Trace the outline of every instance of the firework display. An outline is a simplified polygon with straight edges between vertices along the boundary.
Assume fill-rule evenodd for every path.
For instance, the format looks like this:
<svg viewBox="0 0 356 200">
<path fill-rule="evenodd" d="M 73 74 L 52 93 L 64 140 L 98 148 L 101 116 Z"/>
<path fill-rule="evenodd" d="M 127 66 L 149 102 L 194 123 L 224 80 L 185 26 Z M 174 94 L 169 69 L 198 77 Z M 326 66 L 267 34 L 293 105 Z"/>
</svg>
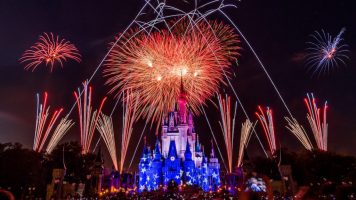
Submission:
<svg viewBox="0 0 356 200">
<path fill-rule="evenodd" d="M 284 125 L 290 133 L 294 135 L 306 150 L 305 154 L 323 153 L 328 150 L 327 101 L 321 109 L 317 104 L 313 94 L 308 94 L 304 101 L 307 108 L 307 119 L 316 143 L 312 143 L 303 124 L 295 118 L 262 61 L 246 37 L 224 9 L 237 6 L 222 0 L 181 2 L 177 5 L 188 3 L 181 9 L 162 0 L 153 1 L 146 0 L 131 23 L 112 40 L 104 57 L 99 61 L 95 55 L 90 61 L 97 64 L 96 68 L 89 67 L 70 76 L 73 82 L 63 83 L 62 77 L 58 78 L 63 87 L 83 82 L 81 87 L 74 91 L 75 103 L 65 117 L 61 118 L 63 108 L 51 112 L 47 100 L 49 95 L 45 91 L 42 103 L 37 93 L 37 109 L 33 151 L 51 154 L 45 156 L 57 158 L 59 150 L 53 150 L 74 125 L 74 120 L 70 119 L 73 110 L 78 112 L 77 122 L 80 134 L 81 155 L 86 166 L 93 158 L 92 153 L 98 152 L 94 165 L 86 176 L 85 185 L 90 181 L 102 181 L 109 189 L 95 186 L 98 197 L 106 193 L 122 195 L 131 192 L 139 195 L 154 191 L 163 192 L 169 191 L 171 184 L 180 192 L 187 186 L 200 187 L 204 193 L 220 193 L 222 188 L 232 194 L 244 193 L 247 177 L 256 175 L 244 166 L 244 155 L 253 133 L 256 137 L 252 144 L 259 144 L 266 155 L 272 179 L 278 169 L 284 189 L 289 190 L 283 176 L 295 165 L 284 166 L 285 153 L 281 147 L 277 152 L 277 142 L 285 140 L 284 135 L 276 134 L 272 109 L 268 107 L 257 106 L 255 123 L 250 117 L 249 109 L 243 105 L 243 100 L 254 106 L 263 98 L 274 96 L 260 91 L 268 88 L 272 88 L 283 105 L 275 105 L 284 109 L 286 124 L 276 124 L 277 128 Z M 25 52 L 19 60 L 25 66 L 25 70 L 35 71 L 42 66 L 48 68 L 51 73 L 58 67 L 63 67 L 69 61 L 81 62 L 81 54 L 74 44 L 50 32 L 40 35 L 37 42 Z M 304 55 L 298 54 L 298 60 L 305 55 L 306 63 L 313 74 L 324 74 L 341 65 L 345 65 L 348 58 L 348 45 L 344 43 L 345 27 L 335 37 L 324 31 L 314 31 Z M 109 115 L 103 114 L 103 107 L 107 100 L 105 96 L 95 108 L 92 85 L 101 83 L 100 92 L 106 92 L 115 98 L 115 102 L 109 102 L 109 106 L 114 105 Z M 113 166 L 109 181 L 100 150 L 96 152 L 96 147 L 105 145 Z M 142 150 L 140 143 L 145 134 L 157 135 L 154 148 L 145 143 L 139 163 L 136 153 Z M 247 63 L 258 64 L 266 77 L 261 79 L 255 69 L 239 70 Z M 205 119 L 211 135 L 205 134 L 199 142 L 198 129 L 203 129 L 201 121 Z M 257 89 L 252 79 L 270 81 L 272 87 L 262 87 Z M 234 146 L 236 123 L 241 124 L 239 144 Z M 240 60 L 240 54 L 242 45 L 251 51 L 245 59 Z M 212 141 L 210 154 L 204 151 L 203 141 Z M 245 74 L 253 75 L 246 85 L 240 87 L 240 80 L 246 80 Z M 121 183 L 124 179 L 138 184 L 135 188 Z M 255 95 L 253 100 L 240 98 L 247 93 Z M 63 89 L 51 85 L 50 89 L 64 94 Z M 114 133 L 116 120 L 120 120 L 118 135 Z M 274 73 L 284 80 L 289 73 Z M 256 131 L 255 126 L 259 121 L 262 128 Z M 92 144 L 95 138 L 99 139 L 94 148 Z M 219 134 L 219 125 L 222 133 L 218 138 L 214 132 Z M 218 103 L 211 98 L 217 94 Z M 105 47 L 107 39 L 101 41 Z M 288 102 L 293 102 L 294 98 L 290 97 Z M 221 174 L 223 166 L 227 171 Z M 38 74 L 28 73 L 37 78 Z M 267 190 L 256 189 L 259 193 Z M 214 108 L 218 107 L 218 117 Z M 237 111 L 237 105 L 241 111 L 241 115 Z M 97 72 L 103 73 L 99 78 Z M 250 62 L 251 57 L 257 60 Z M 63 164 L 65 152 L 63 148 Z M 138 168 L 130 168 L 136 164 Z M 62 181 L 67 178 L 66 173 Z"/>
<path fill-rule="evenodd" d="M 74 124 L 75 123 L 71 120 L 67 119 L 67 117 L 63 118 L 61 120 L 54 131 L 50 140 L 47 146 L 46 151 L 46 152 L 50 154 L 56 146 L 58 143 L 68 131 Z"/>
<path fill-rule="evenodd" d="M 221 117 L 221 122 L 219 122 L 220 125 L 224 136 L 224 140 L 226 148 L 228 160 L 228 167 L 229 173 L 232 173 L 232 168 L 233 170 L 232 163 L 233 150 L 234 144 L 233 146 L 234 141 L 235 127 L 236 111 L 237 107 L 237 103 L 236 101 L 233 110 L 233 115 L 232 117 L 231 102 L 231 98 L 226 95 L 225 99 L 220 95 L 219 94 L 218 99 Z"/>
<path fill-rule="evenodd" d="M 52 72 L 56 64 L 58 64 L 63 68 L 63 63 L 70 59 L 80 63 L 81 57 L 77 48 L 73 44 L 68 41 L 57 36 L 52 33 L 44 33 L 38 37 L 39 39 L 30 49 L 26 50 L 20 59 L 20 63 L 25 63 L 25 69 L 34 71 L 40 64 L 44 64 L 50 67 L 50 71 Z"/>
<path fill-rule="evenodd" d="M 310 151 L 313 149 L 313 146 L 305 130 L 302 125 L 300 125 L 298 121 L 294 118 L 291 119 L 287 117 L 285 117 L 286 120 L 288 124 L 286 127 L 302 144 L 305 148 L 306 149 Z"/>
<path fill-rule="evenodd" d="M 333 68 L 338 66 L 341 64 L 346 65 L 345 59 L 348 59 L 347 53 L 349 50 L 347 49 L 348 45 L 344 44 L 344 40 L 342 37 L 346 29 L 342 28 L 338 35 L 334 38 L 328 33 L 323 30 L 319 32 L 317 30 L 312 36 L 311 34 L 312 41 L 306 43 L 310 45 L 307 49 L 307 64 L 313 72 L 313 74 L 316 73 L 322 74 L 323 73 L 328 73 Z"/>
<path fill-rule="evenodd" d="M 324 103 L 322 118 L 321 117 L 321 110 L 317 105 L 316 100 L 313 95 L 314 94 L 307 94 L 307 98 L 304 99 L 305 104 L 308 110 L 307 118 L 314 136 L 317 146 L 320 150 L 327 151 L 328 126 L 326 119 L 327 119 L 327 111 L 328 105 L 327 107 L 327 102 Z"/>
<path fill-rule="evenodd" d="M 50 108 L 47 104 L 48 95 L 46 91 L 44 94 L 44 98 L 43 103 L 40 103 L 39 98 L 39 94 L 37 94 L 37 100 L 36 119 L 35 134 L 33 146 L 33 150 L 38 151 L 36 152 L 41 152 L 53 127 L 57 120 L 63 110 L 63 108 L 59 109 L 60 110 L 55 110 L 51 118 L 50 115 Z M 49 118 L 50 117 L 50 121 L 47 121 Z"/>
<path fill-rule="evenodd" d="M 138 107 L 141 115 L 149 119 L 157 120 L 161 118 L 162 113 L 172 110 L 178 98 L 182 81 L 186 92 L 187 92 L 188 103 L 193 111 L 197 113 L 199 105 L 203 104 L 205 100 L 214 94 L 220 83 L 225 83 L 223 73 L 228 73 L 231 62 L 235 60 L 239 49 L 237 36 L 230 27 L 220 22 L 212 21 L 197 21 L 194 25 L 186 19 L 180 19 L 172 22 L 169 29 L 164 29 L 148 34 L 145 32 L 138 32 L 133 29 L 124 35 L 113 49 L 109 55 L 104 72 L 104 76 L 108 79 L 106 83 L 111 87 L 110 93 L 120 94 L 123 91 L 128 89 L 135 93 L 140 94 Z"/>
<path fill-rule="evenodd" d="M 258 111 L 254 114 L 256 114 L 263 128 L 266 138 L 267 139 L 269 148 L 272 155 L 272 157 L 275 153 L 277 148 L 276 143 L 275 131 L 274 126 L 272 111 L 268 106 L 266 109 L 266 111 L 263 110 L 261 106 L 258 106 Z"/>
<path fill-rule="evenodd" d="M 115 169 L 116 170 L 118 170 L 118 164 L 117 159 L 116 146 L 114 132 L 113 126 L 112 119 L 111 117 L 101 113 L 96 127 L 100 134 L 108 150 Z"/>
<path fill-rule="evenodd" d="M 83 83 L 83 90 L 78 89 L 78 91 L 73 93 L 75 97 L 79 115 L 80 137 L 80 142 L 82 146 L 82 153 L 85 154 L 89 152 L 92 141 L 97 123 L 103 106 L 106 100 L 106 97 L 102 99 L 100 106 L 98 110 L 93 111 L 92 104 L 92 87 L 88 86 L 88 82 L 86 81 L 84 82 Z"/>
<path fill-rule="evenodd" d="M 252 130 L 254 129 L 254 125 L 250 120 L 246 119 L 247 120 L 243 123 L 242 124 L 240 139 L 239 150 L 237 166 L 240 167 L 242 166 L 242 162 L 245 148 L 247 147 L 247 143 L 248 144 L 252 134 Z"/>
<path fill-rule="evenodd" d="M 123 170 L 123 168 L 125 161 L 130 141 L 133 131 L 133 123 L 135 122 L 137 115 L 138 100 L 137 96 L 136 96 L 129 91 L 126 91 L 125 98 L 125 102 L 123 105 L 123 123 L 121 141 L 121 146 L 120 167 L 120 174 Z"/>
</svg>

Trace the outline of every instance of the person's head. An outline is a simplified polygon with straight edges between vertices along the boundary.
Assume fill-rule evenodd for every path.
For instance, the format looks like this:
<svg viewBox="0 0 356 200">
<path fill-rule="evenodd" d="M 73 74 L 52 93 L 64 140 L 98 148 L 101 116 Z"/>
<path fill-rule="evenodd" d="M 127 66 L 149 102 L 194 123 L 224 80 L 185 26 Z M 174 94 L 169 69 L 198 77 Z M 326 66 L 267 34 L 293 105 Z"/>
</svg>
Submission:
<svg viewBox="0 0 356 200">
<path fill-rule="evenodd" d="M 3 200 L 3 199 L 6 200 L 15 200 L 15 199 L 12 193 L 8 191 L 4 190 L 1 190 L 0 188 L 0 199 Z"/>
</svg>

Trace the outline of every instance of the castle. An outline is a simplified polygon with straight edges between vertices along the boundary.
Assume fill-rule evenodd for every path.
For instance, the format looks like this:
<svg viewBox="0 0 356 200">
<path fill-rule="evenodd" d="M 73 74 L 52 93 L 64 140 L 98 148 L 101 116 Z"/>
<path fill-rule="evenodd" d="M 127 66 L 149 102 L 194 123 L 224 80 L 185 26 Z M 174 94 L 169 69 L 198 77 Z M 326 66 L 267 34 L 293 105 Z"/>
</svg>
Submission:
<svg viewBox="0 0 356 200">
<path fill-rule="evenodd" d="M 142 156 L 139 165 L 139 192 L 156 190 L 160 187 L 167 187 L 168 183 L 175 182 L 178 186 L 182 184 L 200 186 L 205 192 L 212 191 L 216 191 L 220 183 L 220 164 L 215 154 L 213 145 L 209 158 L 206 157 L 203 151 L 202 146 L 199 142 L 199 138 L 195 131 L 194 126 L 192 113 L 187 108 L 187 103 L 186 94 L 182 86 L 178 102 L 178 108 L 163 117 L 162 124 L 161 145 L 158 137 L 152 152 L 145 142 Z"/>
</svg>

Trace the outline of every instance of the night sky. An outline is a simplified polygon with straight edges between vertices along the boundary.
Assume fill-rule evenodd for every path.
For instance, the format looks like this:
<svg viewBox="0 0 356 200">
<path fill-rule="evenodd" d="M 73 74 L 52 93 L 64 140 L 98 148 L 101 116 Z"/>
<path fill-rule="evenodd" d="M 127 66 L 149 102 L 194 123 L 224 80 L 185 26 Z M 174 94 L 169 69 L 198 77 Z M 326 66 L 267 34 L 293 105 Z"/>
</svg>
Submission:
<svg viewBox="0 0 356 200">
<path fill-rule="evenodd" d="M 128 0 L 124 1 L 110 0 L 74 1 L 70 0 L 52 1 L 41 0 L 33 1 L 0 1 L 0 142 L 19 142 L 30 148 L 32 144 L 35 122 L 35 93 L 49 91 L 49 101 L 53 109 L 63 106 L 67 112 L 74 103 L 73 91 L 80 86 L 82 81 L 89 78 L 107 51 L 108 45 L 116 34 L 124 30 L 145 2 L 144 0 Z M 306 92 L 313 92 L 317 97 L 320 106 L 326 99 L 330 106 L 328 114 L 329 130 L 329 150 L 344 154 L 356 155 L 356 119 L 355 115 L 356 111 L 356 36 L 356 3 L 351 0 L 314 0 L 290 1 L 280 0 L 275 1 L 245 0 L 235 2 L 239 8 L 225 10 L 239 27 L 253 46 L 285 99 L 293 114 L 312 136 L 306 120 L 306 109 L 303 102 Z M 239 66 L 233 69 L 236 74 L 233 83 L 250 117 L 254 120 L 257 105 L 270 106 L 274 111 L 277 136 L 281 146 L 295 151 L 303 148 L 295 138 L 284 127 L 286 123 L 283 118 L 287 113 L 271 84 L 244 42 L 241 42 L 242 48 Z M 63 69 L 58 68 L 52 73 L 42 65 L 34 72 L 25 71 L 18 60 L 23 52 L 32 45 L 42 32 L 53 32 L 74 43 L 82 54 L 82 62 L 78 64 L 70 61 L 65 64 Z M 309 35 L 314 31 L 323 29 L 334 36 L 339 32 L 342 27 L 347 27 L 344 37 L 350 51 L 346 66 L 335 68 L 331 73 L 318 77 L 312 77 L 307 71 L 304 62 L 306 43 L 310 39 Z M 99 101 L 108 91 L 108 87 L 104 85 L 101 70 L 94 78 L 92 82 L 94 89 L 94 104 L 98 105 Z M 210 149 L 210 133 L 204 118 L 198 116 L 194 120 L 203 143 Z M 218 124 L 218 110 L 208 102 L 207 109 L 216 135 L 221 139 L 221 133 Z M 254 136 L 248 149 L 248 154 L 262 154 Z M 135 127 L 135 134 L 131 148 L 136 146 L 138 136 L 141 132 L 144 123 L 140 122 Z M 79 139 L 79 127 L 75 126 L 64 140 Z M 103 110 L 106 114 L 110 113 L 115 101 L 109 94 L 110 101 Z M 238 131 L 244 118 L 242 110 L 238 107 Z M 114 124 L 119 128 L 120 116 L 117 111 L 114 115 Z M 153 130 L 148 135 L 148 142 L 154 144 Z M 189 3 L 177 3 L 184 8 L 189 7 Z M 71 117 L 77 120 L 77 113 L 73 112 Z M 220 91 L 229 91 L 225 86 Z M 256 130 L 262 135 L 260 127 Z M 218 20 L 222 16 L 214 15 Z"/>
</svg>

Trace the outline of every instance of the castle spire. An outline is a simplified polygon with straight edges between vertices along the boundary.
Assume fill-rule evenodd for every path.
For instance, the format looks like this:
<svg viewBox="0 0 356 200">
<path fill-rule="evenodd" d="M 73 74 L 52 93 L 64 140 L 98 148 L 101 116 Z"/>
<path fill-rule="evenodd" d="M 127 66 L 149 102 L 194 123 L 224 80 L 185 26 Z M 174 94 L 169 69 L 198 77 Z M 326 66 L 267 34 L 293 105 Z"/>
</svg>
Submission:
<svg viewBox="0 0 356 200">
<path fill-rule="evenodd" d="M 215 158 L 215 152 L 214 147 L 213 140 L 211 140 L 211 151 L 210 158 Z"/>
<path fill-rule="evenodd" d="M 185 124 L 187 123 L 187 107 L 186 109 L 187 103 L 187 95 L 184 89 L 183 80 L 182 75 L 181 77 L 181 85 L 180 92 L 178 100 L 179 108 L 179 115 L 180 123 Z"/>
<path fill-rule="evenodd" d="M 196 145 L 195 150 L 197 152 L 201 152 L 201 146 L 199 142 L 199 135 L 197 135 Z"/>
<path fill-rule="evenodd" d="M 172 128 L 173 130 L 175 125 L 175 121 L 174 117 L 175 119 L 174 113 L 169 113 L 169 120 L 168 124 L 170 131 Z"/>
<path fill-rule="evenodd" d="M 193 119 L 193 115 L 191 109 L 189 109 L 188 114 L 188 124 L 190 128 L 192 128 L 194 124 Z"/>
<path fill-rule="evenodd" d="M 142 156 L 145 157 L 148 155 L 148 149 L 146 143 L 146 136 L 144 136 L 144 143 L 143 152 Z"/>
<path fill-rule="evenodd" d="M 155 149 L 155 153 L 160 153 L 160 146 L 158 138 L 158 136 L 156 136 L 156 140 Z"/>
<path fill-rule="evenodd" d="M 190 148 L 189 141 L 187 137 L 186 147 L 185 154 L 184 156 L 186 160 L 191 160 L 192 158 L 192 154 Z"/>
<path fill-rule="evenodd" d="M 156 142 L 154 152 L 154 159 L 156 160 L 160 160 L 161 158 L 160 144 L 158 139 L 158 135 L 156 138 Z"/>
<path fill-rule="evenodd" d="M 181 86 L 180 91 L 183 92 L 184 92 L 183 78 L 182 74 L 181 77 Z"/>
<path fill-rule="evenodd" d="M 168 157 L 172 158 L 170 157 L 178 158 L 177 150 L 176 149 L 176 145 L 174 140 L 171 140 L 170 142 L 168 156 Z"/>
</svg>

